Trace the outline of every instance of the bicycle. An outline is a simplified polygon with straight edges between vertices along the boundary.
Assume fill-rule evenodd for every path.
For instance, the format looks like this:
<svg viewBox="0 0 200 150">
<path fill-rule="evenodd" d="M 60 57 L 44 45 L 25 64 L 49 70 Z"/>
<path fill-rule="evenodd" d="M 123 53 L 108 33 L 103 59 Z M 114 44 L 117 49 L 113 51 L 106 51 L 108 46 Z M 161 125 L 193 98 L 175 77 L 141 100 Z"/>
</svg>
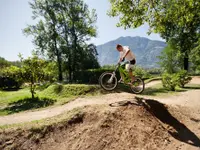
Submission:
<svg viewBox="0 0 200 150">
<path fill-rule="evenodd" d="M 122 66 L 124 66 L 119 63 L 118 63 L 115 70 L 112 72 L 104 72 L 99 78 L 99 83 L 101 87 L 105 90 L 110 91 L 114 90 L 117 86 L 118 85 L 118 81 L 116 76 L 116 72 L 118 69 L 121 77 L 119 84 L 120 83 L 124 84 L 130 87 L 131 91 L 135 94 L 139 94 L 143 92 L 145 87 L 144 81 L 139 77 L 135 77 L 135 79 L 132 83 L 131 80 L 131 79 L 128 73 Z"/>
</svg>

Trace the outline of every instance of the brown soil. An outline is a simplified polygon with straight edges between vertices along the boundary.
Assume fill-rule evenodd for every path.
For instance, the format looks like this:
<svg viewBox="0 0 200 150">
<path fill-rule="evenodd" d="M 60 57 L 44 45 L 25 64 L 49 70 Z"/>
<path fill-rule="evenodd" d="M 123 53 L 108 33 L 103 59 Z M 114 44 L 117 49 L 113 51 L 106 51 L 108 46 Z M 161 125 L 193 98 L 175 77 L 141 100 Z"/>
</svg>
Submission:
<svg viewBox="0 0 200 150">
<path fill-rule="evenodd" d="M 137 98 L 134 94 L 126 93 L 114 93 L 101 96 L 83 98 L 79 98 L 69 103 L 62 106 L 50 108 L 44 110 L 22 113 L 0 117 L 0 125 L 10 124 L 31 121 L 55 116 L 78 107 L 83 107 L 82 112 L 73 116 L 70 120 L 51 125 L 33 129 L 29 128 L 13 129 L 5 131 L 0 131 L 0 149 L 12 149 L 16 150 L 29 149 L 37 150 L 35 149 L 62 150 L 180 150 L 200 150 L 200 90 L 196 89 L 185 92 L 180 92 L 179 94 L 166 97 L 153 97 Z M 191 82 L 193 84 L 200 84 L 200 78 L 195 76 Z M 146 86 L 151 86 L 159 82 L 156 81 Z"/>
<path fill-rule="evenodd" d="M 200 145 L 200 141 L 197 135 L 190 130 L 186 125 L 181 122 L 182 119 L 187 120 L 187 112 L 183 115 L 179 113 L 184 108 L 179 108 L 169 107 L 155 100 L 139 99 L 132 101 L 117 102 L 110 105 L 100 105 L 88 106 L 83 109 L 83 112 L 76 115 L 69 120 L 56 125 L 44 127 L 43 129 L 25 130 L 20 129 L 13 131 L 3 131 L 0 135 L 0 149 L 30 149 L 37 150 L 35 149 L 62 150 L 140 150 L 144 149 L 145 150 L 184 149 L 197 149 Z M 192 122 L 197 125 L 199 120 L 193 118 Z"/>
</svg>

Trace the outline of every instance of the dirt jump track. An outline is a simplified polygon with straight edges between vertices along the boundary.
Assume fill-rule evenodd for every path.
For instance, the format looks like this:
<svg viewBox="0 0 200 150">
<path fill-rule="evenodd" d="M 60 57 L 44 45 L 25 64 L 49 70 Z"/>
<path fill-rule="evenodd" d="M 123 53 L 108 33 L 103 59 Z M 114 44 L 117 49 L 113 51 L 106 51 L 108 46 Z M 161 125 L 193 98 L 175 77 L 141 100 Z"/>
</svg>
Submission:
<svg viewBox="0 0 200 150">
<path fill-rule="evenodd" d="M 54 116 L 77 107 L 83 107 L 82 113 L 73 117 L 71 120 L 53 126 L 49 126 L 43 131 L 18 130 L 14 132 L 4 131 L 0 132 L 0 149 L 44 149 L 75 150 L 156 150 L 200 150 L 200 90 L 188 90 L 190 91 L 180 93 L 167 97 L 138 97 L 135 95 L 128 93 L 116 93 L 86 98 L 79 98 L 67 104 L 56 107 L 48 108 L 44 110 L 22 113 L 0 117 L 0 123 L 1 125 L 25 122 L 41 119 Z M 200 84 L 200 78 L 193 78 L 192 83 Z"/>
</svg>

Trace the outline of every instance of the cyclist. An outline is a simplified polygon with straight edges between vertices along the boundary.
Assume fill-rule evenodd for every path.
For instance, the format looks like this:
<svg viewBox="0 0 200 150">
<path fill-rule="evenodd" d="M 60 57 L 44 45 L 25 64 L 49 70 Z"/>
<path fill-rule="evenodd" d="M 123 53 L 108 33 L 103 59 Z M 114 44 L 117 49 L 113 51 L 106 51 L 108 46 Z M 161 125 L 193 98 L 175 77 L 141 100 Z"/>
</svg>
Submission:
<svg viewBox="0 0 200 150">
<path fill-rule="evenodd" d="M 119 52 L 120 54 L 120 58 L 118 62 L 119 63 L 123 61 L 124 61 L 125 57 L 129 62 L 128 65 L 127 63 L 125 67 L 127 71 L 128 71 L 131 78 L 131 82 L 134 82 L 135 78 L 132 73 L 132 69 L 136 62 L 136 58 L 134 54 L 129 48 L 128 46 L 123 46 L 119 44 L 117 44 L 116 48 Z"/>
</svg>

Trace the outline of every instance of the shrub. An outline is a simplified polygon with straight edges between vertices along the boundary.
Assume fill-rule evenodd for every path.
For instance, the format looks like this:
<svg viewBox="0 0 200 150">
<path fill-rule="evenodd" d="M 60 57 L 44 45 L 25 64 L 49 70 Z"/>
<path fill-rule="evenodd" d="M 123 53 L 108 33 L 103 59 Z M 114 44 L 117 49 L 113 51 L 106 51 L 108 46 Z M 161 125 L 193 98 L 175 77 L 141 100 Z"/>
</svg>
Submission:
<svg viewBox="0 0 200 150">
<path fill-rule="evenodd" d="M 162 80 L 163 88 L 164 86 L 167 90 L 174 91 L 175 91 L 175 88 L 179 82 L 178 83 L 179 78 L 178 80 L 177 74 L 172 74 L 164 73 L 162 76 Z"/>
<path fill-rule="evenodd" d="M 0 84 L 0 88 L 5 89 L 18 88 L 22 85 L 23 81 L 21 77 L 21 73 L 20 68 L 19 68 L 15 66 L 10 66 L 8 67 L 7 67 L 2 70 L 1 69 Z"/>
<path fill-rule="evenodd" d="M 76 96 L 85 95 L 89 93 L 92 93 L 98 91 L 100 87 L 95 85 L 91 85 L 77 84 L 55 84 L 48 87 L 48 88 L 42 91 L 42 95 L 46 97 L 51 97 L 56 98 L 60 97 L 64 98 L 62 97 L 68 98 L 66 97 Z"/>
<path fill-rule="evenodd" d="M 161 75 L 161 71 L 162 72 L 160 68 L 150 68 L 152 69 L 148 69 L 147 72 L 152 75 Z"/>
<path fill-rule="evenodd" d="M 192 78 L 188 76 L 188 75 L 187 71 L 183 70 L 180 71 L 176 73 L 171 74 L 165 73 L 162 75 L 162 79 L 163 87 L 164 87 L 169 90 L 174 91 L 175 91 L 176 86 L 178 86 L 182 88 L 186 85 L 185 84 L 189 83 L 189 82 Z"/>
<path fill-rule="evenodd" d="M 14 78 L 10 77 L 6 77 L 0 76 L 0 89 L 14 89 L 12 88 L 17 89 L 22 85 L 22 84 L 21 80 L 17 80 Z"/>
<path fill-rule="evenodd" d="M 151 74 L 147 72 L 147 71 L 140 67 L 136 66 L 133 70 L 133 74 L 136 76 L 138 76 L 142 78 L 143 79 L 149 79 L 151 76 Z"/>
<path fill-rule="evenodd" d="M 177 73 L 178 82 L 178 86 L 183 88 L 185 85 L 186 84 L 190 82 L 192 78 L 190 77 L 189 76 L 187 72 L 188 71 L 182 70 Z"/>
</svg>

